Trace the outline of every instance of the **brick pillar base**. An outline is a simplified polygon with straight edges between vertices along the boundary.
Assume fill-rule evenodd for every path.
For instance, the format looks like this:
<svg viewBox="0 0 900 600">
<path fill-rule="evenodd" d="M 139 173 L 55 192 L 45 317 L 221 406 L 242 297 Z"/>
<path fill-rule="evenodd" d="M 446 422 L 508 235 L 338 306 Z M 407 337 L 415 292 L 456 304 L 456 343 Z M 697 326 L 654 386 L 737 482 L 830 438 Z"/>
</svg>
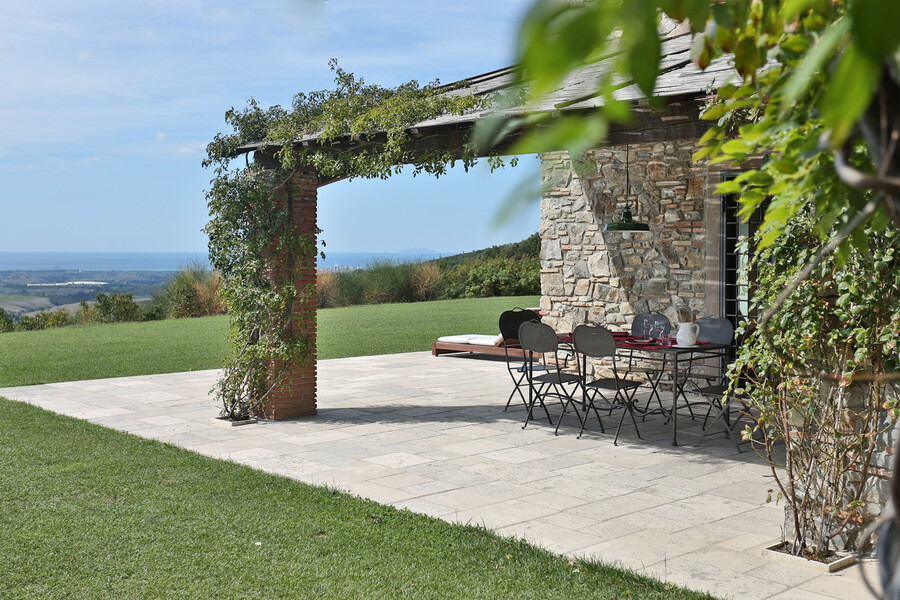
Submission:
<svg viewBox="0 0 900 600">
<path fill-rule="evenodd" d="M 312 247 L 312 253 L 305 267 L 296 273 L 294 283 L 299 292 L 292 308 L 294 323 L 292 335 L 306 337 L 312 356 L 306 364 L 291 365 L 283 375 L 280 385 L 273 389 L 260 411 L 260 416 L 277 420 L 316 414 L 316 298 L 314 293 L 308 298 L 302 298 L 305 287 L 312 285 L 315 290 L 316 276 L 316 249 Z M 280 195 L 278 208 L 292 212 L 295 235 L 308 235 L 316 239 L 317 189 L 318 180 L 315 172 L 298 170 L 284 188 L 276 192 Z M 281 364 L 272 364 L 272 373 L 278 372 Z"/>
</svg>

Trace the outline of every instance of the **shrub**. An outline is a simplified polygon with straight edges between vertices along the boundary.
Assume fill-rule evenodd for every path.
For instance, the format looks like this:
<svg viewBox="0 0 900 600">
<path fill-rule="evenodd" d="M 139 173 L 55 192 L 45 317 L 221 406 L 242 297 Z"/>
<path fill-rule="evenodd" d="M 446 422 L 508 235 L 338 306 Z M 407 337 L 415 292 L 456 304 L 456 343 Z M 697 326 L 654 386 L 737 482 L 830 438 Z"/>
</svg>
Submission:
<svg viewBox="0 0 900 600">
<path fill-rule="evenodd" d="M 154 289 L 151 293 L 151 299 L 143 307 L 144 320 L 149 321 L 162 320 L 166 318 L 168 314 L 168 301 L 165 287 L 161 289 Z"/>
<path fill-rule="evenodd" d="M 343 306 L 360 305 L 365 303 L 365 284 L 366 274 L 364 270 L 356 270 L 354 271 L 337 273 L 337 293 L 335 299 L 335 306 Z"/>
<path fill-rule="evenodd" d="M 219 274 L 198 262 L 193 262 L 183 267 L 173 278 L 166 288 L 166 302 L 168 316 L 175 318 L 190 317 L 196 317 L 221 314 L 225 312 L 225 306 L 219 298 L 219 291 L 221 287 L 221 278 Z"/>
<path fill-rule="evenodd" d="M 73 321 L 77 324 L 84 325 L 97 322 L 97 318 L 96 311 L 93 306 L 89 305 L 86 300 L 81 300 L 79 311 L 73 315 Z"/>
<path fill-rule="evenodd" d="M 64 327 L 68 325 L 70 320 L 70 314 L 62 308 L 55 311 L 46 310 L 38 312 L 31 316 L 25 315 L 20 318 L 15 329 L 22 331 L 32 331 Z"/>
<path fill-rule="evenodd" d="M 535 258 L 514 259 L 510 258 L 496 258 L 494 259 L 477 259 L 459 265 L 454 269 L 444 272 L 444 283 L 447 298 L 531 295 L 540 293 L 540 260 Z"/>
<path fill-rule="evenodd" d="M 330 271 L 318 271 L 316 279 L 317 303 L 317 308 L 327 308 L 337 306 L 336 302 L 336 298 L 338 291 L 338 279 L 335 273 Z"/>
<path fill-rule="evenodd" d="M 376 261 L 365 269 L 337 272 L 321 272 L 317 274 L 317 306 L 321 308 L 367 304 L 411 302 L 435 300 L 442 297 L 457 298 L 540 294 L 540 260 L 535 257 L 520 258 L 477 258 L 459 264 L 451 268 L 444 268 L 441 261 L 429 261 L 421 263 L 396 263 L 389 261 Z"/>
<path fill-rule="evenodd" d="M 101 293 L 96 294 L 96 303 L 93 308 L 96 315 L 96 320 L 103 323 L 115 323 L 137 321 L 142 321 L 142 311 L 136 302 L 135 302 L 131 293 L 113 293 L 109 294 Z"/>
<path fill-rule="evenodd" d="M 396 263 L 389 261 L 375 261 L 365 272 L 365 297 L 366 303 L 373 304 L 396 302 L 409 302 L 413 300 L 413 287 L 411 281 L 412 266 L 408 263 Z"/>
<path fill-rule="evenodd" d="M 412 265 L 411 271 L 412 287 L 413 296 L 415 301 L 423 301 L 434 300 L 440 297 L 442 289 L 441 270 L 437 263 L 430 261 Z"/>
<path fill-rule="evenodd" d="M 0 333 L 12 332 L 15 328 L 15 323 L 10 316 L 4 309 L 0 308 Z"/>
<path fill-rule="evenodd" d="M 878 500 L 890 497 L 890 485 L 875 475 L 890 465 L 882 450 L 900 412 L 894 376 L 898 369 L 897 339 L 900 328 L 900 234 L 894 229 L 877 230 L 864 230 L 869 248 L 827 255 L 814 267 L 805 281 L 794 289 L 766 323 L 762 319 L 745 324 L 738 333 L 746 333 L 731 372 L 733 388 L 747 395 L 746 403 L 760 414 L 744 433 L 771 462 L 775 489 L 786 502 L 790 549 L 796 554 L 826 556 L 832 549 L 847 550 L 855 544 L 864 528 L 882 512 Z M 770 307 L 820 247 L 820 218 L 813 206 L 805 206 L 772 244 L 759 250 L 743 270 L 744 277 L 753 271 L 755 287 L 750 309 L 759 313 Z"/>
</svg>

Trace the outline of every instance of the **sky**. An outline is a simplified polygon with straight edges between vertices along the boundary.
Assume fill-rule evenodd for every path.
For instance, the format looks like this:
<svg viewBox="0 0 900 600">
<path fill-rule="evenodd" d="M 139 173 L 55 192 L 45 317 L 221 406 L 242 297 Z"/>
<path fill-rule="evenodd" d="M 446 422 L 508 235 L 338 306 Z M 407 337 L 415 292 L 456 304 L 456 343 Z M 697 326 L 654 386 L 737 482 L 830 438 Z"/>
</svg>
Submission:
<svg viewBox="0 0 900 600">
<path fill-rule="evenodd" d="M 290 105 L 293 94 L 332 87 L 333 77 L 327 62 L 336 57 L 343 69 L 386 87 L 410 80 L 451 82 L 511 64 L 517 26 L 531 0 L 429 2 L 398 0 L 128 0 L 40 0 L 36 2 L 2 2 L 0 10 L 0 251 L 159 252 L 205 252 L 207 240 L 201 230 L 208 220 L 205 193 L 213 173 L 200 167 L 207 143 L 226 128 L 224 113 L 253 97 L 263 105 Z M 385 180 L 357 180 L 334 183 L 319 190 L 319 222 L 328 250 L 335 252 L 397 252 L 416 247 L 448 254 L 523 239 L 539 229 L 538 204 L 532 202 L 500 226 L 494 221 L 502 202 L 523 182 L 537 184 L 538 160 L 524 156 L 519 167 L 489 173 L 485 165 L 467 173 L 458 168 L 442 179 L 404 174 Z"/>
</svg>

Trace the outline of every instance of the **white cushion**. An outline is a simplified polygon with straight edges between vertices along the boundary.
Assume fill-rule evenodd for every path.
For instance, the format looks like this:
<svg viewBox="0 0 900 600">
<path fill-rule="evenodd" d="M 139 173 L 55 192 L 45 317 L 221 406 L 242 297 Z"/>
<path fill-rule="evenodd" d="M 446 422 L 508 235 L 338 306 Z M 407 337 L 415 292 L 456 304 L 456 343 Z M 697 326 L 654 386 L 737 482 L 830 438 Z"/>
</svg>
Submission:
<svg viewBox="0 0 900 600">
<path fill-rule="evenodd" d="M 490 335 L 474 334 L 460 334 L 440 337 L 437 341 L 444 343 L 465 344 L 485 346 L 494 346 L 502 342 L 502 335 L 498 335 L 494 336 Z"/>
<path fill-rule="evenodd" d="M 501 342 L 503 338 L 501 335 L 494 336 L 488 335 L 470 335 L 468 344 L 483 346 L 494 346 Z"/>
<path fill-rule="evenodd" d="M 448 343 L 463 344 L 467 344 L 469 339 L 472 334 L 464 334 L 460 335 L 455 335 L 445 336 L 438 338 L 438 342 Z"/>
</svg>

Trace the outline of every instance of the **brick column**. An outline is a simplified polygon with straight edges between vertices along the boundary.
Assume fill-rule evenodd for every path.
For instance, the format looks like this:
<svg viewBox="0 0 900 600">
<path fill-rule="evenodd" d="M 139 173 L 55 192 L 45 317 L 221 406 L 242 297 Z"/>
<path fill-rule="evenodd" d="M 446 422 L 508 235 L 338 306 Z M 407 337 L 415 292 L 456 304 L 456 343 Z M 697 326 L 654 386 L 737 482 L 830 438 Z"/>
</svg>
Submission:
<svg viewBox="0 0 900 600">
<path fill-rule="evenodd" d="M 303 297 L 305 288 L 311 285 L 315 290 L 316 278 L 316 254 L 314 246 L 306 263 L 295 275 L 293 283 L 299 291 L 292 308 L 293 321 L 291 335 L 306 337 L 312 357 L 306 364 L 290 365 L 281 382 L 270 394 L 260 412 L 262 417 L 278 420 L 316 414 L 316 297 L 314 292 L 308 299 Z M 316 231 L 318 178 L 314 171 L 297 170 L 287 184 L 277 191 L 278 209 L 286 211 L 293 216 L 294 235 L 307 235 L 315 239 Z M 288 256 L 280 260 L 275 257 L 273 273 L 290 267 L 286 263 Z M 277 372 L 282 366 L 276 363 L 272 365 L 272 373 Z"/>
</svg>

